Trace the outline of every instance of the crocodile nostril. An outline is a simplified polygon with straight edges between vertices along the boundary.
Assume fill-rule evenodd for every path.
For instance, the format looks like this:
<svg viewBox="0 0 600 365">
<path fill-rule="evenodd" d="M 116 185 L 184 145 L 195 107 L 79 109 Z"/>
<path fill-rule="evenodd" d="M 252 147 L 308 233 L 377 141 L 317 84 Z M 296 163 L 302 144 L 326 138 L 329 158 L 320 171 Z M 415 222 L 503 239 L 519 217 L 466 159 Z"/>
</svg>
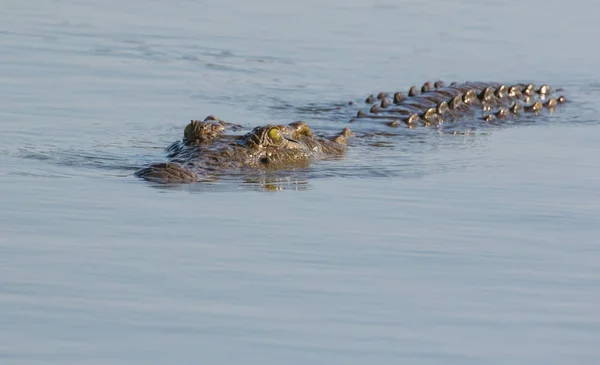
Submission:
<svg viewBox="0 0 600 365">
<path fill-rule="evenodd" d="M 260 160 L 260 162 L 264 164 L 268 164 L 269 162 L 269 158 L 267 157 L 262 157 Z"/>
</svg>

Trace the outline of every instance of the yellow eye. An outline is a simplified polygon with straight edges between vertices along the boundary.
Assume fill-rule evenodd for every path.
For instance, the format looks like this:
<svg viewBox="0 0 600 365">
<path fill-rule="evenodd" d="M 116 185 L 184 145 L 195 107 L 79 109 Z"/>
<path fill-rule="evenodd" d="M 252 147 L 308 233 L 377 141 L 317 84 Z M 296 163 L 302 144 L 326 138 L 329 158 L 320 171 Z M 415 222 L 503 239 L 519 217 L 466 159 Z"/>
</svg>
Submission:
<svg viewBox="0 0 600 365">
<path fill-rule="evenodd" d="M 275 143 L 277 143 L 281 142 L 283 138 L 279 129 L 277 128 L 272 128 L 268 131 L 268 135 L 271 140 Z"/>
</svg>

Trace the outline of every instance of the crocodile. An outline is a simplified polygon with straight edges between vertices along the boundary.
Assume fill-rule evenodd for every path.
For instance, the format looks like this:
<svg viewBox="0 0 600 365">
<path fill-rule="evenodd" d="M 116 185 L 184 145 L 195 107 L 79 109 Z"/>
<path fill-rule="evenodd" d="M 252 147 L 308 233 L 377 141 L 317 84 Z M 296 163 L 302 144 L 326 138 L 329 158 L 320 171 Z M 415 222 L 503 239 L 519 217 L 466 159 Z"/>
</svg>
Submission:
<svg viewBox="0 0 600 365">
<path fill-rule="evenodd" d="M 315 134 L 305 122 L 299 121 L 284 125 L 266 125 L 256 127 L 245 135 L 231 134 L 227 132 L 239 130 L 242 126 L 225 122 L 214 116 L 209 116 L 202 121 L 193 120 L 185 127 L 183 138 L 167 147 L 168 162 L 154 163 L 136 172 L 135 176 L 157 183 L 184 183 L 200 181 L 205 176 L 218 175 L 239 169 L 266 170 L 295 169 L 308 167 L 311 161 L 344 154 L 347 147 L 347 139 L 355 134 L 347 126 L 338 134 L 330 138 Z M 353 123 L 367 121 L 383 121 L 388 126 L 394 128 L 402 126 L 413 128 L 420 126 L 435 127 L 442 133 L 465 133 L 445 126 L 458 125 L 460 121 L 477 120 L 482 124 L 494 123 L 528 114 L 535 115 L 546 111 L 551 112 L 567 101 L 563 95 L 559 95 L 546 83 L 537 88 L 534 84 L 515 84 L 508 86 L 498 83 L 478 82 L 452 83 L 447 86 L 441 81 L 424 83 L 420 88 L 413 86 L 406 92 L 384 92 L 369 95 L 364 101 L 371 105 L 368 111 L 360 110 L 348 122 Z"/>
<path fill-rule="evenodd" d="M 203 177 L 221 174 L 234 169 L 253 169 L 276 170 L 308 167 L 311 160 L 326 156 L 343 154 L 346 148 L 346 139 L 353 135 L 348 127 L 332 138 L 317 137 L 305 122 L 299 121 L 284 125 L 268 125 L 255 127 L 252 131 L 244 135 L 230 135 L 223 133 L 229 128 L 233 129 L 237 126 L 222 121 L 214 116 L 209 116 L 203 121 L 193 120 L 185 127 L 183 141 L 173 143 L 167 148 L 169 161 L 161 163 L 154 163 L 136 172 L 136 176 L 152 182 L 165 183 L 182 183 L 199 181 Z"/>
</svg>

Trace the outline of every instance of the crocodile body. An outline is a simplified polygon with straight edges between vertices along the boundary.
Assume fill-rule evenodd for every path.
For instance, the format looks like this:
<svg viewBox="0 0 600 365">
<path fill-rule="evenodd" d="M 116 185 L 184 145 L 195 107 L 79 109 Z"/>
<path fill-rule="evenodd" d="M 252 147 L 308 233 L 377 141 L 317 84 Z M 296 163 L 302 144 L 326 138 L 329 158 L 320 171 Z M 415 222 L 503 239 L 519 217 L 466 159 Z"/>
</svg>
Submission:
<svg viewBox="0 0 600 365">
<path fill-rule="evenodd" d="M 161 183 L 182 183 L 199 181 L 203 176 L 223 174 L 233 170 L 253 169 L 272 170 L 301 168 L 309 166 L 310 162 L 329 156 L 343 154 L 346 148 L 346 139 L 354 134 L 347 127 L 337 136 L 327 138 L 314 134 L 305 122 L 300 121 L 285 125 L 269 125 L 257 127 L 245 135 L 228 134 L 227 130 L 236 130 L 242 127 L 224 122 L 210 115 L 203 121 L 191 121 L 184 130 L 184 137 L 167 148 L 169 162 L 156 163 L 137 171 L 135 175 L 146 180 Z M 445 132 L 444 126 L 458 125 L 461 121 L 476 120 L 483 124 L 496 122 L 528 114 L 538 114 L 544 111 L 552 111 L 560 104 L 565 103 L 565 98 L 554 94 L 551 87 L 545 84 L 538 88 L 532 84 L 517 84 L 509 86 L 497 83 L 472 82 L 445 86 L 443 82 L 427 82 L 421 88 L 411 87 L 408 92 L 381 93 L 367 97 L 365 103 L 373 104 L 368 111 L 359 110 L 350 122 L 382 121 L 390 127 L 406 126 L 410 128 L 421 126 L 436 127 Z M 460 133 L 455 130 L 451 133 Z"/>
</svg>

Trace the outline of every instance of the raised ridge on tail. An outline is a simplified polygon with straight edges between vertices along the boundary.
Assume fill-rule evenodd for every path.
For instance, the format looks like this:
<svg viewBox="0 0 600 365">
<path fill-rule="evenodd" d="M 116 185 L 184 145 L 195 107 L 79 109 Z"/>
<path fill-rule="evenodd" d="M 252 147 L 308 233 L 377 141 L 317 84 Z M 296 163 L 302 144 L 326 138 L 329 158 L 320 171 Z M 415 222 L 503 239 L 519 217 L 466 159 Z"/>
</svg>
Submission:
<svg viewBox="0 0 600 365">
<path fill-rule="evenodd" d="M 285 125 L 270 125 L 258 126 L 245 135 L 227 134 L 227 130 L 238 130 L 241 126 L 225 122 L 214 116 L 209 116 L 203 121 L 192 120 L 184 130 L 183 140 L 172 143 L 167 149 L 168 162 L 154 163 L 138 171 L 134 175 L 147 180 L 162 183 L 179 183 L 199 181 L 201 176 L 222 174 L 240 169 L 269 170 L 291 169 L 307 167 L 312 161 L 343 154 L 347 146 L 347 139 L 354 135 L 348 126 L 338 135 L 327 137 L 314 133 L 305 122 L 299 121 Z M 441 81 L 424 83 L 420 88 L 413 86 L 406 92 L 381 92 L 376 95 L 369 95 L 364 101 L 372 106 L 366 111 L 360 110 L 349 122 L 383 121 L 388 127 L 406 127 L 430 126 L 437 127 L 442 133 L 441 125 L 459 125 L 461 121 L 475 121 L 485 124 L 517 117 L 522 115 L 531 116 L 547 111 L 552 112 L 557 106 L 566 102 L 566 98 L 555 91 L 546 83 L 537 88 L 535 84 L 518 83 L 509 86 L 499 83 L 479 82 L 451 83 L 447 86 Z M 455 130 L 449 134 L 465 134 Z"/>
<path fill-rule="evenodd" d="M 420 89 L 415 86 L 411 87 L 407 94 L 399 91 L 393 93 L 381 92 L 376 96 L 372 94 L 366 98 L 365 102 L 372 105 L 368 111 L 359 110 L 356 115 L 349 121 L 354 122 L 360 119 L 368 119 L 389 120 L 385 123 L 392 127 L 397 127 L 403 124 L 412 128 L 420 125 L 429 126 L 435 126 L 447 122 L 454 122 L 464 119 L 480 119 L 487 122 L 497 119 L 505 119 L 517 116 L 523 113 L 539 113 L 545 109 L 552 111 L 560 104 L 566 102 L 566 98 L 562 95 L 557 95 L 549 85 L 545 84 L 537 88 L 535 84 L 516 84 L 508 86 L 498 83 L 468 82 L 459 84 L 454 82 L 446 87 L 444 81 L 425 82 Z"/>
</svg>

